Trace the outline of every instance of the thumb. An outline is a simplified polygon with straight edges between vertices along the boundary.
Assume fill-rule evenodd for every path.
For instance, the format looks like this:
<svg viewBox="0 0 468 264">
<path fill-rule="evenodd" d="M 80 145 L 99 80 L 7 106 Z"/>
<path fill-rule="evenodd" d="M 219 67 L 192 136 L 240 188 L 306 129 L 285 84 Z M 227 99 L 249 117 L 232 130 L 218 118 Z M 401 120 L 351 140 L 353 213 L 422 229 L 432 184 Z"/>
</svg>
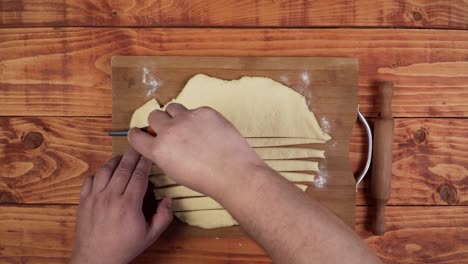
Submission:
<svg viewBox="0 0 468 264">
<path fill-rule="evenodd" d="M 148 231 L 147 238 L 152 244 L 156 240 L 169 225 L 172 221 L 173 218 L 171 206 L 172 201 L 171 198 L 166 197 L 160 202 L 157 208 L 157 212 L 153 216 Z"/>
</svg>

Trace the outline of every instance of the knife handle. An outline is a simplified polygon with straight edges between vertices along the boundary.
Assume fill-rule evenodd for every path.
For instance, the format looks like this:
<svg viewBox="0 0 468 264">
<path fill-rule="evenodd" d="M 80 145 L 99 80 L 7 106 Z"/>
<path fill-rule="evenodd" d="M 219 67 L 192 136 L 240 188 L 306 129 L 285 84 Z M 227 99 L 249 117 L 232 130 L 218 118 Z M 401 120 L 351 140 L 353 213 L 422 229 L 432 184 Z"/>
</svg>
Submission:
<svg viewBox="0 0 468 264">
<path fill-rule="evenodd" d="M 128 131 L 130 130 L 112 130 L 114 131 L 109 131 L 108 134 L 110 136 L 128 136 Z M 141 128 L 139 129 L 153 136 L 156 136 L 156 132 L 149 126 Z"/>
</svg>

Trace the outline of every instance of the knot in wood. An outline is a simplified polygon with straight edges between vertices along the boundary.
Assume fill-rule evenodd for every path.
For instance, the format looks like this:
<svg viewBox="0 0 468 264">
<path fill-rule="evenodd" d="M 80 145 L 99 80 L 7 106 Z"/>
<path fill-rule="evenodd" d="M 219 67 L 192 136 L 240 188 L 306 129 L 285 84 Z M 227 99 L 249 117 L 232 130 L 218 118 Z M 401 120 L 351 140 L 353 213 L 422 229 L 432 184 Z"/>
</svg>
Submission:
<svg viewBox="0 0 468 264">
<path fill-rule="evenodd" d="M 117 11 L 113 10 L 112 9 L 111 16 L 114 17 L 118 15 Z"/>
<path fill-rule="evenodd" d="M 427 135 L 426 130 L 421 128 L 413 132 L 413 135 L 414 141 L 416 144 L 420 144 L 426 141 Z"/>
<path fill-rule="evenodd" d="M 449 184 L 443 184 L 439 186 L 438 186 L 437 190 L 436 190 L 441 200 L 445 201 L 448 204 L 456 204 L 457 200 L 457 193 L 456 189 L 453 185 Z"/>
<path fill-rule="evenodd" d="M 0 191 L 0 204 L 3 203 L 14 203 L 18 202 L 12 194 L 8 192 L 2 191 Z"/>
<path fill-rule="evenodd" d="M 23 139 L 23 143 L 26 149 L 35 149 L 42 145 L 43 141 L 43 135 L 37 132 L 31 132 L 27 134 L 26 135 Z"/>
<path fill-rule="evenodd" d="M 416 11 L 412 13 L 414 20 L 418 21 L 422 20 L 422 14 L 420 12 L 416 12 Z"/>
</svg>

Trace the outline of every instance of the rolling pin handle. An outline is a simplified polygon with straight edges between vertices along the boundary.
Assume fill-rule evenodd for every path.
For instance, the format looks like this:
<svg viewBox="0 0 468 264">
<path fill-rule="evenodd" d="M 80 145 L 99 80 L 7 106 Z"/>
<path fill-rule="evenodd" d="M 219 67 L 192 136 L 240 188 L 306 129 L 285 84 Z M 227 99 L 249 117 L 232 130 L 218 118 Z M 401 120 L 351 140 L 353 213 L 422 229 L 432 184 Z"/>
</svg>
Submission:
<svg viewBox="0 0 468 264">
<path fill-rule="evenodd" d="M 392 169 L 392 155 L 393 133 L 392 103 L 393 89 L 393 82 L 383 82 L 379 87 L 378 94 L 380 106 L 379 107 L 380 113 L 374 123 L 374 140 L 372 174 L 371 183 L 371 194 L 374 199 L 376 207 L 375 217 L 372 226 L 373 232 L 377 235 L 383 235 L 385 231 L 385 208 L 390 196 Z"/>
<path fill-rule="evenodd" d="M 376 206 L 375 219 L 373 223 L 372 224 L 373 233 L 380 236 L 384 234 L 386 230 L 385 210 L 386 205 L 388 201 L 376 201 Z"/>
<path fill-rule="evenodd" d="M 393 82 L 389 81 L 385 81 L 380 85 L 379 90 L 380 112 L 380 118 L 383 119 L 392 119 L 392 102 L 394 85 Z"/>
</svg>

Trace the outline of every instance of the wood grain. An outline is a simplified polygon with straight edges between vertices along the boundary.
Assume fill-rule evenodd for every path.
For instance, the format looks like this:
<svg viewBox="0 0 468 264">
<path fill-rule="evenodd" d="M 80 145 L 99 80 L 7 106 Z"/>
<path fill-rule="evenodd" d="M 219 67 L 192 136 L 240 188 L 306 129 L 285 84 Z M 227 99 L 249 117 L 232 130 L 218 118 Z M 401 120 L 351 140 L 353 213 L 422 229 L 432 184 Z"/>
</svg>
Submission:
<svg viewBox="0 0 468 264">
<path fill-rule="evenodd" d="M 468 8 L 466 1 L 428 0 L 405 1 L 401 0 L 387 0 L 369 1 L 361 0 L 349 1 L 343 0 L 320 2 L 307 0 L 255 1 L 244 0 L 240 1 L 230 0 L 217 1 L 201 0 L 189 1 L 177 0 L 109 1 L 89 0 L 85 1 L 75 0 L 64 1 L 60 0 L 27 0 L 17 1 L 2 1 L 0 8 L 0 26 L 7 27 L 79 26 L 99 26 L 182 27 L 337 27 L 400 27 L 468 29 L 468 19 L 466 15 Z"/>
<path fill-rule="evenodd" d="M 111 97 L 110 62 L 113 55 L 146 55 L 159 56 L 163 55 L 258 56 L 325 56 L 356 57 L 360 60 L 359 99 L 361 110 L 367 116 L 375 116 L 377 109 L 375 103 L 375 93 L 378 81 L 391 80 L 395 81 L 394 117 L 462 117 L 468 115 L 468 64 L 467 60 L 468 40 L 468 31 L 434 30 L 360 29 L 178 29 L 91 28 L 30 28 L 26 29 L 0 29 L 0 103 L 3 107 L 0 111 L 1 116 L 111 116 Z"/>
<path fill-rule="evenodd" d="M 105 131 L 111 127 L 111 118 L 70 118 L 45 117 L 39 118 L 1 117 L 0 125 L 0 202 L 27 203 L 77 203 L 79 187 L 83 177 L 90 175 L 111 156 L 111 139 L 107 137 Z M 466 154 L 468 150 L 468 119 L 426 119 L 412 118 L 410 119 L 395 119 L 395 126 L 392 186 L 390 205 L 468 205 L 468 159 Z M 355 127 L 350 143 L 350 158 L 355 173 L 362 164 L 366 146 L 363 131 Z M 371 204 L 363 194 L 368 193 L 365 182 L 360 187 L 357 197 L 356 204 Z M 39 132 L 44 140 L 37 148 L 31 148 L 38 145 L 37 140 L 26 136 L 31 132 Z"/>
<path fill-rule="evenodd" d="M 111 140 L 104 131 L 110 130 L 111 122 L 110 118 L 39 118 L 29 117 L 21 118 L 0 118 L 0 203 L 10 202 L 19 203 L 78 203 L 80 186 L 84 177 L 91 175 L 111 156 Z"/>
<path fill-rule="evenodd" d="M 407 205 L 434 204 L 447 205 L 461 204 L 468 205 L 468 199 L 468 119 L 395 119 L 393 151 L 392 180 L 391 196 L 388 204 Z M 350 159 L 355 171 L 361 166 L 367 143 L 363 129 L 354 129 L 350 147 Z M 368 189 L 369 184 L 367 180 L 361 185 L 356 204 L 369 204 Z"/>
<path fill-rule="evenodd" d="M 435 207 L 405 206 L 389 206 L 387 213 L 387 224 L 388 230 L 384 236 L 379 237 L 371 235 L 367 229 L 369 216 L 367 212 L 367 207 L 358 206 L 356 214 L 356 230 L 386 263 L 468 263 L 468 206 L 439 206 Z M 76 206 L 30 206 L 26 207 L 8 206 L 0 206 L 0 262 L 35 262 L 62 263 L 67 261 L 73 243 L 75 220 Z M 201 238 L 175 237 L 166 232 L 152 247 L 136 260 L 137 263 L 152 263 L 156 260 L 165 263 L 224 263 L 228 262 L 243 263 L 270 263 L 260 247 L 250 239 L 245 237 L 229 238 Z"/>
</svg>

